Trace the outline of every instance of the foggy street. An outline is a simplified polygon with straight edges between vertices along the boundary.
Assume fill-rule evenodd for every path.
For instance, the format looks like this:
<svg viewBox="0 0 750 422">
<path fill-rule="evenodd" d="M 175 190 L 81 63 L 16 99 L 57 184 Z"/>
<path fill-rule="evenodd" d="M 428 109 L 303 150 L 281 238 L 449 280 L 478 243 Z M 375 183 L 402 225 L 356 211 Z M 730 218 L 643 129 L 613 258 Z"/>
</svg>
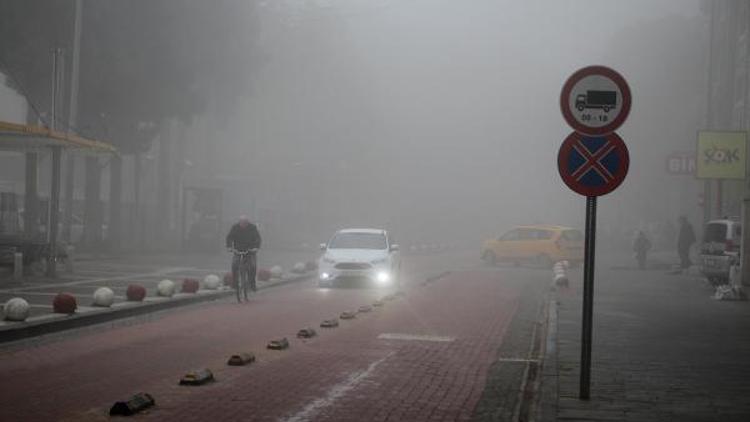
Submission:
<svg viewBox="0 0 750 422">
<path fill-rule="evenodd" d="M 716 422 L 750 422 L 750 0 L 0 0 L 0 422 L 53 422 L 133 420 L 203 422 L 247 421 Z"/>
<path fill-rule="evenodd" d="M 489 269 L 477 264 L 476 257 L 456 253 L 413 257 L 405 262 L 405 296 L 358 314 L 354 320 L 340 320 L 340 328 L 318 328 L 321 321 L 375 302 L 389 292 L 369 289 L 320 289 L 314 281 L 301 282 L 262 292 L 245 305 L 226 300 L 135 319 L 129 323 L 76 332 L 57 339 L 1 352 L 0 371 L 15 382 L 15 389 L 5 391 L 0 401 L 0 420 L 99 420 L 113 402 L 143 390 L 157 397 L 158 408 L 144 417 L 156 420 L 205 420 L 217 417 L 227 420 L 469 420 L 487 383 L 487 373 L 502 342 L 508 342 L 507 329 L 521 307 L 534 318 L 540 316 L 549 274 L 545 270 Z M 180 387 L 176 383 L 187 370 L 205 368 L 213 370 L 217 381 L 204 387 Z M 524 368 L 532 332 L 519 332 L 515 349 L 504 350 L 505 357 L 515 359 L 507 364 Z M 518 400 L 517 386 L 521 384 L 522 370 L 513 378 L 501 380 L 506 392 L 503 397 L 484 397 L 514 407 Z M 225 361 L 232 354 L 244 351 L 256 353 L 257 362 L 248 367 L 227 367 Z M 292 344 L 287 351 L 265 350 L 266 342 L 285 335 Z M 320 335 L 307 341 L 295 338 L 296 330 L 313 326 Z"/>
</svg>

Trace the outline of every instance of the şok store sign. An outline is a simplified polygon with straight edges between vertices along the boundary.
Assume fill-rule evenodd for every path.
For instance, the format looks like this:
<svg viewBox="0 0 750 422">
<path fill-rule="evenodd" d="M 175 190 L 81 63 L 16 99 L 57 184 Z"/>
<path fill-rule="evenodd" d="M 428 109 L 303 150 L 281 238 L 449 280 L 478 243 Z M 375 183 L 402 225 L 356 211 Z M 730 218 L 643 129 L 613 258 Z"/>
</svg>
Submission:
<svg viewBox="0 0 750 422">
<path fill-rule="evenodd" d="M 721 132 L 701 131 L 698 135 L 697 158 L 697 177 L 704 179 L 744 179 L 746 175 L 746 155 L 747 132 Z"/>
</svg>

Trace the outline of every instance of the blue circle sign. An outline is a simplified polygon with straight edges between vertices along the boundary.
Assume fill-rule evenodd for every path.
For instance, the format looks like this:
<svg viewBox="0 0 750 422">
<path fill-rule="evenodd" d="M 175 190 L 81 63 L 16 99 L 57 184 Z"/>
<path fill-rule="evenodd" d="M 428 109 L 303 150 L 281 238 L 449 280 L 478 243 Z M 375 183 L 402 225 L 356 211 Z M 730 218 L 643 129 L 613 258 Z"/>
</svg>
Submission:
<svg viewBox="0 0 750 422">
<path fill-rule="evenodd" d="M 558 156 L 558 168 L 560 175 L 567 186 L 575 192 L 585 196 L 591 197 L 604 195 L 614 190 L 625 180 L 629 167 L 629 153 L 624 141 L 615 133 L 599 136 L 589 136 L 574 132 L 567 137 L 560 148 Z"/>
</svg>

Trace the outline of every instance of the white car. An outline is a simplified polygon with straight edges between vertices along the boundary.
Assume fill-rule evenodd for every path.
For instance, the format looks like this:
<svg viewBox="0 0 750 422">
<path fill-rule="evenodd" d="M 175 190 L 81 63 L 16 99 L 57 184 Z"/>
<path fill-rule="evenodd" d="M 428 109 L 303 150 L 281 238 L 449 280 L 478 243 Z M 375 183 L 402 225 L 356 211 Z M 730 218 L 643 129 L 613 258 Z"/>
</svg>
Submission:
<svg viewBox="0 0 750 422">
<path fill-rule="evenodd" d="M 379 229 L 345 229 L 337 232 L 327 244 L 321 244 L 321 248 L 324 252 L 319 261 L 319 286 L 328 287 L 345 284 L 366 285 L 381 287 L 398 287 L 400 271 L 400 259 L 399 248 L 398 244 L 392 244 L 387 232 Z"/>
</svg>

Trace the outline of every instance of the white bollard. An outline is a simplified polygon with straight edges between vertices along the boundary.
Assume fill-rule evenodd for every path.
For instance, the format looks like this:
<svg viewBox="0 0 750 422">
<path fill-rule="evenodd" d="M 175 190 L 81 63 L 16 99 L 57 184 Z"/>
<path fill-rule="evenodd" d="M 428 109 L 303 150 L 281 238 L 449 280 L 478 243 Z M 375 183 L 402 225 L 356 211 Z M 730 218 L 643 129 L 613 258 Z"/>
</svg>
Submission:
<svg viewBox="0 0 750 422">
<path fill-rule="evenodd" d="M 30 306 L 27 301 L 20 297 L 16 297 L 11 299 L 6 302 L 3 308 L 4 318 L 10 321 L 23 321 L 27 319 L 29 315 L 30 311 Z"/>
<path fill-rule="evenodd" d="M 14 253 L 14 276 L 13 276 L 15 280 L 21 280 L 23 277 L 23 254 L 19 252 L 15 252 L 17 253 Z"/>
<path fill-rule="evenodd" d="M 93 295 L 93 305 L 101 307 L 111 307 L 114 302 L 114 294 L 113 290 L 107 287 L 101 287 L 96 290 Z"/>
<path fill-rule="evenodd" d="M 559 274 L 561 275 L 556 275 L 554 279 L 554 285 L 557 286 L 563 286 L 567 287 L 569 285 L 569 281 L 566 275 L 564 274 Z"/>
<path fill-rule="evenodd" d="M 175 294 L 176 288 L 175 283 L 171 280 L 165 279 L 160 281 L 157 285 L 157 295 L 163 297 L 171 297 Z"/>
<path fill-rule="evenodd" d="M 220 278 L 216 275 L 212 274 L 209 274 L 204 278 L 203 283 L 205 289 L 210 290 L 216 290 L 220 287 L 221 283 L 221 282 Z"/>
<path fill-rule="evenodd" d="M 297 274 L 302 274 L 306 272 L 306 268 L 305 263 L 301 262 L 297 262 L 293 267 L 292 272 L 296 273 Z"/>
<path fill-rule="evenodd" d="M 272 278 L 281 278 L 283 275 L 283 268 L 280 266 L 276 265 L 271 268 L 270 271 Z"/>
<path fill-rule="evenodd" d="M 569 264 L 567 261 L 560 261 L 555 263 L 553 267 L 553 286 L 558 287 L 565 287 L 569 286 L 569 280 L 566 274 L 566 268 L 568 268 Z"/>
</svg>

